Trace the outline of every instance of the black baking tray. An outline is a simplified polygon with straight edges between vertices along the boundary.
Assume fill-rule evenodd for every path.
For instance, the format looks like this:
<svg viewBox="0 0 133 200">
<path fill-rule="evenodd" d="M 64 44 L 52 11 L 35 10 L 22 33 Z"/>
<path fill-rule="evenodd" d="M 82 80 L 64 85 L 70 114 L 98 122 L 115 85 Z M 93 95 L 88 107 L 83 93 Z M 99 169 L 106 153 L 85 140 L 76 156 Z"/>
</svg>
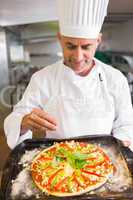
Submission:
<svg viewBox="0 0 133 200">
<path fill-rule="evenodd" d="M 48 147 L 52 145 L 56 142 L 59 142 L 67 140 L 68 141 L 73 140 L 86 142 L 90 143 L 94 143 L 103 147 L 107 149 L 110 149 L 111 154 L 113 149 L 115 156 L 115 160 L 120 159 L 122 159 L 122 164 L 126 166 L 127 166 L 128 175 L 130 176 L 131 182 L 126 189 L 127 190 L 120 191 L 116 189 L 116 191 L 110 191 L 108 187 L 107 189 L 105 184 L 106 191 L 102 192 L 100 190 L 100 192 L 96 190 L 93 194 L 89 193 L 84 194 L 79 196 L 67 197 L 62 197 L 48 196 L 44 194 L 43 194 L 37 199 L 43 200 L 55 200 L 59 199 L 68 200 L 117 200 L 133 200 L 133 181 L 132 176 L 133 172 L 131 164 L 131 161 L 133 157 L 131 152 L 128 149 L 128 153 L 124 153 L 126 152 L 119 141 L 112 136 L 102 135 L 98 136 L 92 135 L 90 136 L 78 137 L 66 139 L 51 139 L 46 138 L 40 139 L 34 139 L 26 140 L 22 143 L 17 146 L 10 154 L 3 170 L 2 180 L 1 182 L 2 200 L 13 200 L 11 196 L 11 192 L 12 180 L 14 180 L 22 169 L 22 166 L 18 164 L 20 160 L 20 159 L 25 152 L 25 151 L 29 151 L 37 148 L 39 149 L 43 149 Z M 37 200 L 36 196 L 31 196 L 33 197 L 26 198 L 29 200 Z M 16 199 L 18 200 L 22 200 L 24 199 L 20 197 Z M 128 161 L 130 161 L 130 165 L 129 167 Z M 128 155 L 130 155 L 130 160 L 128 156 Z"/>
</svg>

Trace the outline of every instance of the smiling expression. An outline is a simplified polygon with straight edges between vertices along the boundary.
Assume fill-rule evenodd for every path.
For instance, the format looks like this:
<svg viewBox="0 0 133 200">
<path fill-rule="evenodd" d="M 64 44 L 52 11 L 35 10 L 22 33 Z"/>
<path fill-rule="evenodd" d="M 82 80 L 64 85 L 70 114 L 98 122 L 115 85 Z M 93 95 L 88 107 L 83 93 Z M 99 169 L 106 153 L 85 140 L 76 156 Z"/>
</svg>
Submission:
<svg viewBox="0 0 133 200">
<path fill-rule="evenodd" d="M 76 74 L 83 76 L 91 70 L 93 61 L 93 58 L 95 54 L 96 49 L 101 40 L 101 35 L 100 33 L 97 39 L 91 39 L 75 38 L 63 36 L 59 33 L 58 36 L 59 40 L 63 50 L 64 64 L 66 65 L 75 71 Z"/>
</svg>

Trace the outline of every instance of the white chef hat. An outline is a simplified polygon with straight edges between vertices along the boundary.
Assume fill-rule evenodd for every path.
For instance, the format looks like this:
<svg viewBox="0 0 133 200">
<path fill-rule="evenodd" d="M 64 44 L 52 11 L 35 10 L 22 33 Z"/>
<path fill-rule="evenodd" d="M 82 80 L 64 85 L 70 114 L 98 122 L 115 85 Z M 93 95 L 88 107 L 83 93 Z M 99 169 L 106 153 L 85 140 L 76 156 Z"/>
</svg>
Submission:
<svg viewBox="0 0 133 200">
<path fill-rule="evenodd" d="M 57 1 L 59 20 L 60 31 L 62 35 L 70 37 L 83 38 L 97 38 L 97 37 L 101 30 L 102 24 L 103 26 L 104 19 L 107 13 L 107 8 L 109 0 L 57 0 Z"/>
</svg>

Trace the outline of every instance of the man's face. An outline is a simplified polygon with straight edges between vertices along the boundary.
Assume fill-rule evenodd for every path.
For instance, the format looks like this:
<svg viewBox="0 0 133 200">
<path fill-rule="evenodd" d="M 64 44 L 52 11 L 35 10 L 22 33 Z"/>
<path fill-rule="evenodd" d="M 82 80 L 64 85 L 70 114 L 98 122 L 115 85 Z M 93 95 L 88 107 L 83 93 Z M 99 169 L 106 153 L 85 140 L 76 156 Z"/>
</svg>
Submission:
<svg viewBox="0 0 133 200">
<path fill-rule="evenodd" d="M 76 38 L 66 37 L 59 34 L 59 38 L 63 51 L 64 61 L 65 65 L 66 65 L 75 71 L 75 73 L 80 75 L 84 74 L 84 72 L 88 71 L 90 68 L 91 70 L 93 58 L 97 47 L 101 40 L 101 36 L 99 33 L 99 37 L 96 39 L 88 39 Z"/>
</svg>

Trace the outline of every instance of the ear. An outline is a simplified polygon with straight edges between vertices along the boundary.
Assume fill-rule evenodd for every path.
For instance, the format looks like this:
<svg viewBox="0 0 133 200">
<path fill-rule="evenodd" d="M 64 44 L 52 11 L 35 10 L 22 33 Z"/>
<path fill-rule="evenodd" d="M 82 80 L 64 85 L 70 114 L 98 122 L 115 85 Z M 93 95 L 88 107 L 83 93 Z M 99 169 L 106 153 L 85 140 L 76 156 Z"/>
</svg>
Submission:
<svg viewBox="0 0 133 200">
<path fill-rule="evenodd" d="M 61 33 L 59 32 L 57 32 L 57 37 L 59 40 L 60 42 L 61 38 Z"/>
<path fill-rule="evenodd" d="M 61 46 L 62 46 L 62 36 L 60 32 L 58 32 L 57 35 L 57 37 Z"/>
<path fill-rule="evenodd" d="M 99 33 L 97 40 L 97 45 L 99 45 L 101 43 L 102 39 L 102 33 Z"/>
</svg>

